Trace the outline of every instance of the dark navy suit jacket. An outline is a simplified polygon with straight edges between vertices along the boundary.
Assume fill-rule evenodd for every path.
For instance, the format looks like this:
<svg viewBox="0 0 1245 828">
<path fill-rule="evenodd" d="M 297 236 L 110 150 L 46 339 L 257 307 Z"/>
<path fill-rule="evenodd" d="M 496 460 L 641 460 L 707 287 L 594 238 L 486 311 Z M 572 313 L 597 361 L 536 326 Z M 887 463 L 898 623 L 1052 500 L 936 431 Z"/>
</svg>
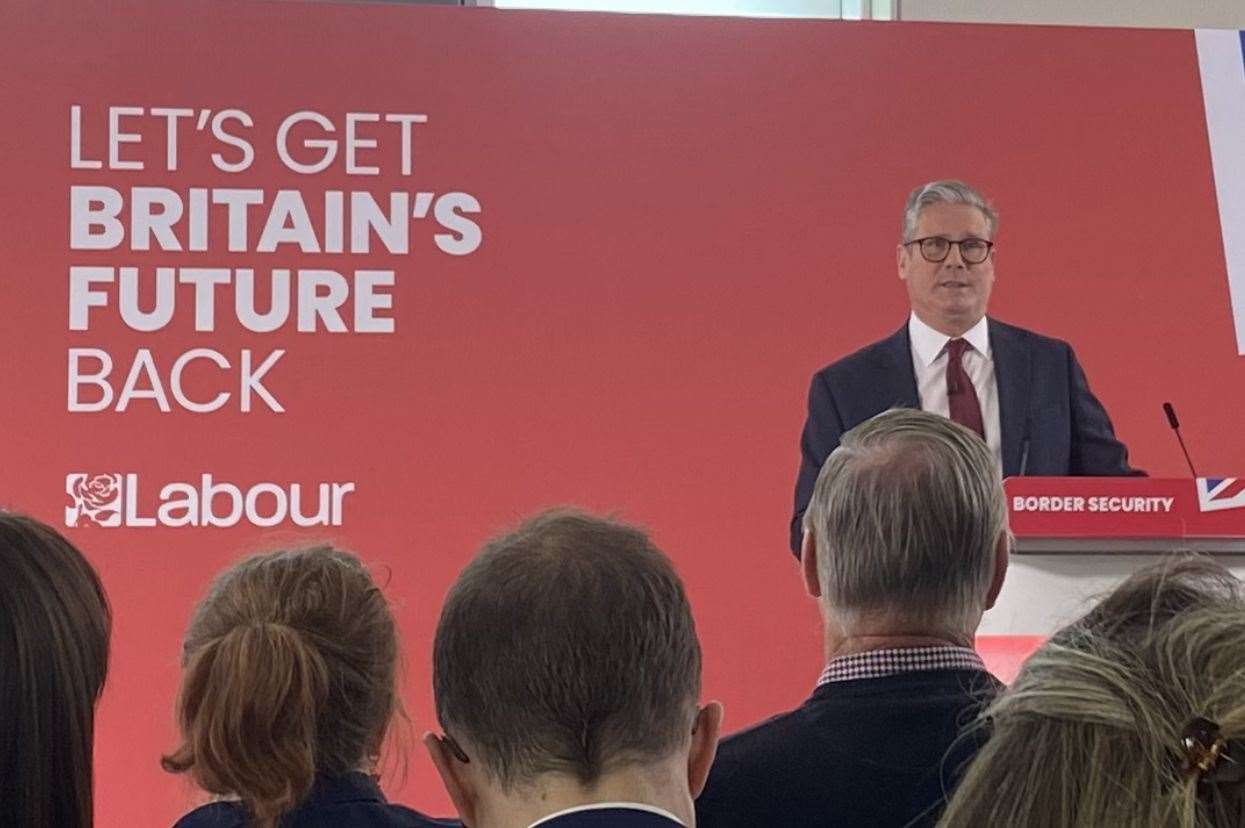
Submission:
<svg viewBox="0 0 1245 828">
<path fill-rule="evenodd" d="M 658 814 L 642 810 L 622 807 L 624 808 L 607 808 L 577 811 L 539 824 L 539 828 L 681 828 L 680 823 Z"/>
<path fill-rule="evenodd" d="M 974 726 L 978 714 L 1002 687 L 988 672 L 968 669 L 945 669 L 828 683 L 819 687 L 804 705 L 722 741 L 705 789 L 696 802 L 698 828 L 902 828 L 935 824 L 966 764 L 983 744 L 986 732 Z"/>
<path fill-rule="evenodd" d="M 351 773 L 340 777 L 319 777 L 307 801 L 281 818 L 279 826 L 285 828 L 462 828 L 458 821 L 432 819 L 406 807 L 387 803 L 375 782 L 363 773 Z M 201 807 L 187 814 L 175 824 L 174 828 L 248 828 L 249 823 L 245 809 L 237 802 L 215 802 Z"/>
<path fill-rule="evenodd" d="M 1127 448 L 1116 438 L 1108 414 L 1092 392 L 1070 344 L 990 319 L 988 329 L 997 385 L 1000 414 L 1003 476 L 1115 476 L 1144 474 L 1129 467 Z M 813 377 L 809 393 L 807 418 L 801 441 L 802 460 L 795 488 L 795 505 L 791 528 L 791 549 L 798 554 L 802 535 L 802 520 L 823 462 L 839 443 L 843 432 L 892 407 L 920 408 L 906 321 L 899 331 L 824 368 Z"/>
</svg>

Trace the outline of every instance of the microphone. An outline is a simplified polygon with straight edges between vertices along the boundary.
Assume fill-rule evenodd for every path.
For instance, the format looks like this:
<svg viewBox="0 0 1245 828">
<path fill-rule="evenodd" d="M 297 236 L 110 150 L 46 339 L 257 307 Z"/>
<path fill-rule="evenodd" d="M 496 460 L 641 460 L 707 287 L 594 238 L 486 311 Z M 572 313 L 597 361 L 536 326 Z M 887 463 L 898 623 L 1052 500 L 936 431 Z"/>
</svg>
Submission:
<svg viewBox="0 0 1245 828">
<path fill-rule="evenodd" d="M 1175 433 L 1192 475 L 1195 479 L 1198 477 L 1180 432 L 1179 422 L 1171 402 L 1163 402 L 1163 409 L 1170 426 Z"/>
</svg>

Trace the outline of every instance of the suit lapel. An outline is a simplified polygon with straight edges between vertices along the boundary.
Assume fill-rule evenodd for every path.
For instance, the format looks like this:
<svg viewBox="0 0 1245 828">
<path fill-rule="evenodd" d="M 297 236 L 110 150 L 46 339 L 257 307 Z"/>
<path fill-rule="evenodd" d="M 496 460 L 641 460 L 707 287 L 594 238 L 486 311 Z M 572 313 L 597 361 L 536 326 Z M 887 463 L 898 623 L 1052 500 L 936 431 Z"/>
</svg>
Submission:
<svg viewBox="0 0 1245 828">
<path fill-rule="evenodd" d="M 874 374 L 878 383 L 874 390 L 875 413 L 891 408 L 921 408 L 914 370 L 907 321 L 895 334 L 883 342 L 878 354 L 882 369 Z"/>
<path fill-rule="evenodd" d="M 1004 476 L 1014 476 L 1020 472 L 1024 442 L 1028 435 L 1029 426 L 1028 415 L 1031 366 L 1028 346 L 1014 329 L 990 318 L 989 323 L 989 335 L 998 391 L 1002 437 L 1001 446 Z"/>
</svg>

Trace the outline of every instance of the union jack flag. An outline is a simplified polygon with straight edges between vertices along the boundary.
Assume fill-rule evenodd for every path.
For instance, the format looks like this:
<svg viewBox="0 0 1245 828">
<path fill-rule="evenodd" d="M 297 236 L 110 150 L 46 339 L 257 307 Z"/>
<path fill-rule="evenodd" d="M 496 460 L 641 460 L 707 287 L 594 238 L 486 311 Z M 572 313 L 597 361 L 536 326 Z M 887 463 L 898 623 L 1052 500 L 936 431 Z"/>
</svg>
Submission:
<svg viewBox="0 0 1245 828">
<path fill-rule="evenodd" d="M 1197 478 L 1197 485 L 1200 511 L 1205 512 L 1237 508 L 1245 508 L 1245 478 Z"/>
</svg>

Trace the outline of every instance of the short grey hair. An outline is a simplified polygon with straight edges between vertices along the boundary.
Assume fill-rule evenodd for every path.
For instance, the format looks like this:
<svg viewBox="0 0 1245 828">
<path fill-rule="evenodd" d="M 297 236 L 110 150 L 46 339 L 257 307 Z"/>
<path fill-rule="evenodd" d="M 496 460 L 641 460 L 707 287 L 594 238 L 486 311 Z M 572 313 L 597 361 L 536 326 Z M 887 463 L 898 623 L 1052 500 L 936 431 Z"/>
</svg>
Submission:
<svg viewBox="0 0 1245 828">
<path fill-rule="evenodd" d="M 822 467 L 803 524 L 815 540 L 821 591 L 839 622 L 849 629 L 860 616 L 887 616 L 942 629 L 969 630 L 983 610 L 992 579 L 997 542 L 1008 529 L 1005 498 L 994 457 L 980 436 L 944 417 L 917 409 L 888 410 L 846 432 Z"/>
<path fill-rule="evenodd" d="M 942 203 L 959 204 L 966 204 L 978 209 L 987 221 L 990 240 L 994 240 L 997 230 L 998 220 L 997 213 L 981 193 L 969 185 L 959 180 L 937 180 L 918 186 L 909 195 L 904 212 L 902 230 L 902 242 L 912 241 L 920 211 L 932 205 Z"/>
</svg>

